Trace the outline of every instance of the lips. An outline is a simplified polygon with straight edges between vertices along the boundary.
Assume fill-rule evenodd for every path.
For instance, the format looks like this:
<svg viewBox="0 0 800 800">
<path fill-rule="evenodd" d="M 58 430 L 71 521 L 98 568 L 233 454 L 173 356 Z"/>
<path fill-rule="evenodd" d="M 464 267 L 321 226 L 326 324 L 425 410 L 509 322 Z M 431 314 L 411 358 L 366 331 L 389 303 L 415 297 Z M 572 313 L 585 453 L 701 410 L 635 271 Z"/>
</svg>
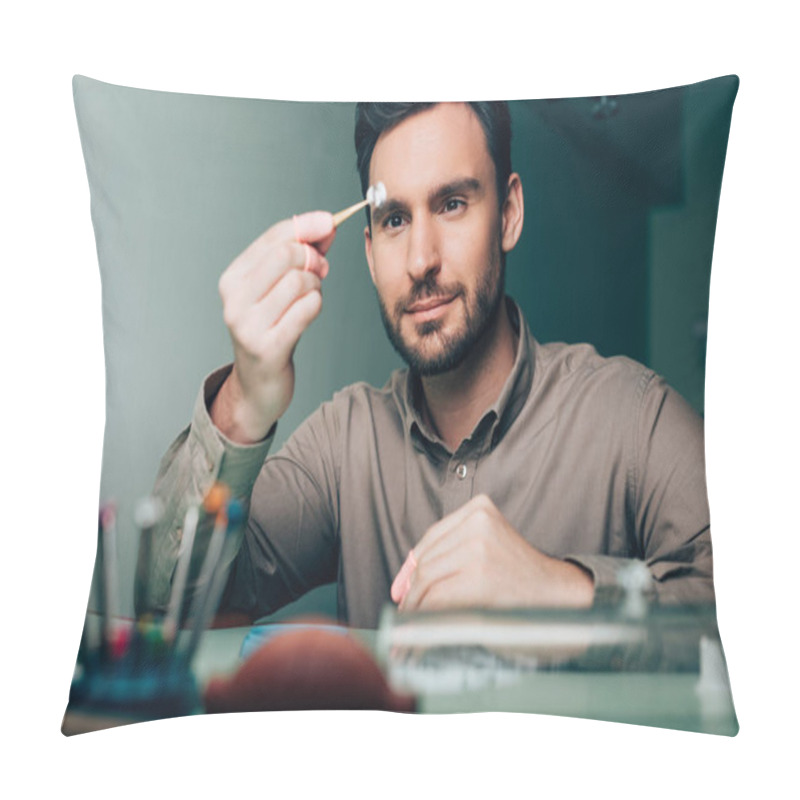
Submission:
<svg viewBox="0 0 800 800">
<path fill-rule="evenodd" d="M 449 296 L 444 296 L 430 297 L 412 304 L 406 308 L 406 313 L 413 314 L 421 314 L 432 311 L 451 302 L 456 298 L 454 294 Z"/>
</svg>

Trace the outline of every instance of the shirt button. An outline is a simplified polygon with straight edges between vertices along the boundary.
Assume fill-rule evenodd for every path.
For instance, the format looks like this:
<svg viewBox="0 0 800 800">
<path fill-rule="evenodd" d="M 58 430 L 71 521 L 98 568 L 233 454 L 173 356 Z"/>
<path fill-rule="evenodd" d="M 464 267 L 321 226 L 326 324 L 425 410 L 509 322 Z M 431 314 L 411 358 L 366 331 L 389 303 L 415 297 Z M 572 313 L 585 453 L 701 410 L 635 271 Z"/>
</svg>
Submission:
<svg viewBox="0 0 800 800">
<path fill-rule="evenodd" d="M 464 479 L 466 476 L 468 471 L 466 465 L 462 463 L 463 464 L 459 464 L 456 470 L 456 473 L 459 479 Z"/>
</svg>

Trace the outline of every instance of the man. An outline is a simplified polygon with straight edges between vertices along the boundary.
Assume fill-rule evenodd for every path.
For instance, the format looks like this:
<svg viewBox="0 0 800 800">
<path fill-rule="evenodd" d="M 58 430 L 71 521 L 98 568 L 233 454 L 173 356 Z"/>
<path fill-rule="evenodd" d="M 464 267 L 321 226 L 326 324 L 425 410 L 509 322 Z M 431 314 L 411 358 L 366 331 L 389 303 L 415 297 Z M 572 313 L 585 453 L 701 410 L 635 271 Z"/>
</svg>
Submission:
<svg viewBox="0 0 800 800">
<path fill-rule="evenodd" d="M 701 421 L 682 399 L 651 371 L 625 358 L 602 359 L 589 345 L 541 345 L 532 337 L 518 307 L 504 295 L 505 256 L 519 241 L 524 219 L 523 185 L 510 166 L 510 121 L 505 103 L 443 104 L 360 104 L 357 109 L 356 142 L 362 188 L 383 181 L 389 199 L 370 214 L 365 233 L 366 256 L 388 336 L 410 367 L 394 373 L 382 391 L 359 383 L 344 389 L 306 420 L 277 454 L 265 460 L 277 422 L 293 397 L 293 348 L 322 308 L 321 284 L 329 269 L 326 255 L 336 236 L 330 213 L 315 212 L 277 223 L 235 260 L 219 280 L 224 317 L 233 341 L 234 362 L 205 381 L 190 425 L 167 452 L 156 486 L 170 508 L 157 537 L 151 602 L 165 606 L 185 509 L 218 478 L 251 502 L 248 525 L 232 569 L 224 605 L 256 619 L 322 583 L 337 581 L 340 618 L 357 627 L 376 627 L 382 606 L 393 597 L 404 610 L 473 606 L 586 606 L 618 596 L 624 568 L 643 560 L 653 578 L 650 594 L 664 602 L 714 602 Z"/>
</svg>

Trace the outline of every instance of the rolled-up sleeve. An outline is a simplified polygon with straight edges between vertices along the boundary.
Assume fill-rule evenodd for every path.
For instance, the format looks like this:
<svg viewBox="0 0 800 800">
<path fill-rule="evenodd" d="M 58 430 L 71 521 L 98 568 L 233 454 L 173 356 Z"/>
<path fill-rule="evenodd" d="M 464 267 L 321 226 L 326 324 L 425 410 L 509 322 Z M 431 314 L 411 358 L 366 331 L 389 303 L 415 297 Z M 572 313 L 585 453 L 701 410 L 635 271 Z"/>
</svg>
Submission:
<svg viewBox="0 0 800 800">
<path fill-rule="evenodd" d="M 196 400 L 190 425 L 181 432 L 163 456 L 153 492 L 162 501 L 164 512 L 155 531 L 148 598 L 135 597 L 137 610 L 164 611 L 168 603 L 172 576 L 178 559 L 185 515 L 189 507 L 199 505 L 211 486 L 217 481 L 226 484 L 232 495 L 243 503 L 247 514 L 253 487 L 274 438 L 274 428 L 262 442 L 246 446 L 236 444 L 227 439 L 212 423 L 208 410 L 209 405 L 232 369 L 230 365 L 213 373 L 205 380 Z M 210 532 L 209 520 L 201 520 L 196 536 L 197 547 L 193 548 L 193 567 L 189 574 L 196 573 L 195 562 L 203 551 L 202 544 Z M 236 555 L 236 547 L 228 551 L 229 559 Z M 191 596 L 191 585 L 186 592 Z"/>
</svg>

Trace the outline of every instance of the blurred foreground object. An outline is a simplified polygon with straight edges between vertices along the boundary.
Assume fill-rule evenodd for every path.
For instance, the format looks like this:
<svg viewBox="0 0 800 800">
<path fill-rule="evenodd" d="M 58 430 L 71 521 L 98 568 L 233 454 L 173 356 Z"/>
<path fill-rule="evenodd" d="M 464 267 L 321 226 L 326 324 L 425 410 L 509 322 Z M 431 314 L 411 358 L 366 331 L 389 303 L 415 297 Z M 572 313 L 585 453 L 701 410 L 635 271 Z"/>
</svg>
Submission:
<svg viewBox="0 0 800 800">
<path fill-rule="evenodd" d="M 211 678 L 205 693 L 206 713 L 278 710 L 366 709 L 411 712 L 417 707 L 413 697 L 396 693 L 390 689 L 378 665 L 370 653 L 352 635 L 322 628 L 308 628 L 277 634 L 254 652 L 230 678 Z"/>
</svg>

